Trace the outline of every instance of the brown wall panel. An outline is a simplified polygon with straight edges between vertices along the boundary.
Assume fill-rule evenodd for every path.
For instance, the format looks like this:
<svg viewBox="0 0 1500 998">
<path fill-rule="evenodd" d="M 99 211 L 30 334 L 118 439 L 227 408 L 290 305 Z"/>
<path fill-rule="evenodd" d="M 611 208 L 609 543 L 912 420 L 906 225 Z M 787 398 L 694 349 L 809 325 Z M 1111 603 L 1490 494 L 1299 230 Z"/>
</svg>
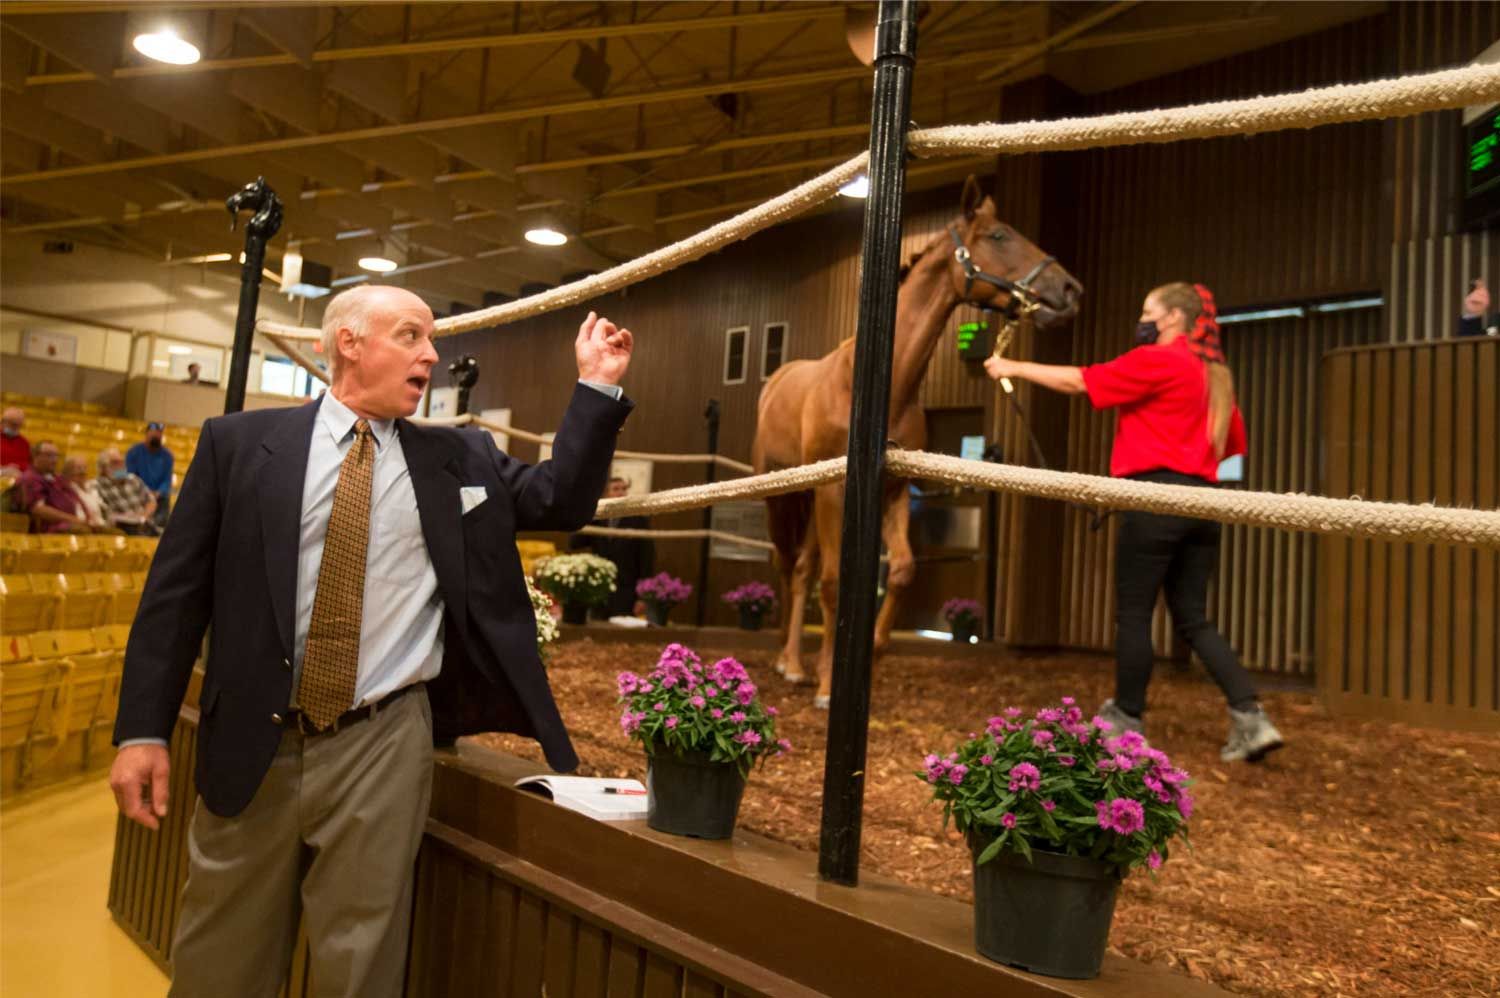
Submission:
<svg viewBox="0 0 1500 998">
<path fill-rule="evenodd" d="M 1320 557 L 1327 561 L 1319 594 L 1320 688 L 1335 710 L 1441 725 L 1500 730 L 1500 703 L 1496 699 L 1500 658 L 1494 621 L 1500 614 L 1495 552 L 1453 545 L 1406 544 L 1324 537 L 1319 540 Z M 1495 384 L 1500 383 L 1500 343 L 1484 338 L 1409 345 L 1365 347 L 1333 352 L 1322 363 L 1322 383 L 1329 407 L 1323 430 L 1328 460 L 1318 483 L 1323 494 L 1494 508 L 1500 489 L 1497 479 Z"/>
</svg>

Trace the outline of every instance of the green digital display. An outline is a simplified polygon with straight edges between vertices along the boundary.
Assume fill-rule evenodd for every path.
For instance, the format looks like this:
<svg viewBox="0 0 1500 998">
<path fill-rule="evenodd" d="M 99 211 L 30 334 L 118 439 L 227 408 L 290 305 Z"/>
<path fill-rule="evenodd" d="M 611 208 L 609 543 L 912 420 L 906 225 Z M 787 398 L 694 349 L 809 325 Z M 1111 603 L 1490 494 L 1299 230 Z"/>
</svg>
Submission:
<svg viewBox="0 0 1500 998">
<path fill-rule="evenodd" d="M 1470 196 L 1477 194 L 1500 181 L 1500 108 L 1494 108 L 1470 123 L 1465 134 L 1467 157 L 1465 192 Z"/>
<path fill-rule="evenodd" d="M 981 321 L 960 323 L 957 332 L 957 346 L 960 357 L 967 360 L 983 360 L 989 356 L 993 348 L 993 337 L 987 323 Z"/>
</svg>

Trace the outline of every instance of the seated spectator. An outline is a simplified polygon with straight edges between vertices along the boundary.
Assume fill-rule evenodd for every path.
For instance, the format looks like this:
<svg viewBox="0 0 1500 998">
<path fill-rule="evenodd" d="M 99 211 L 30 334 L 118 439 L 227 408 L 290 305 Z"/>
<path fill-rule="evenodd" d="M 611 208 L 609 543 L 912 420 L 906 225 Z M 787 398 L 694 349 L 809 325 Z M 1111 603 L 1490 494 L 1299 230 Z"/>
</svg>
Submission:
<svg viewBox="0 0 1500 998">
<path fill-rule="evenodd" d="M 1491 298 L 1484 279 L 1474 279 L 1470 285 L 1469 292 L 1465 297 L 1456 333 L 1458 337 L 1489 335 L 1500 336 L 1500 315 L 1490 312 Z"/>
<path fill-rule="evenodd" d="M 59 450 L 51 441 L 41 441 L 32 450 L 32 465 L 20 478 L 12 490 L 13 509 L 30 515 L 32 533 L 87 533 L 91 529 L 82 508 L 82 504 L 67 481 L 56 474 L 59 461 Z"/>
<path fill-rule="evenodd" d="M 101 533 L 113 531 L 105 516 L 98 496 L 92 487 L 92 482 L 88 473 L 86 459 L 76 456 L 68 456 L 62 463 L 61 479 L 72 492 L 78 504 L 78 513 L 86 522 L 92 531 Z"/>
<path fill-rule="evenodd" d="M 0 418 L 0 472 L 16 477 L 30 468 L 32 455 L 31 445 L 21 431 L 24 425 L 25 415 L 22 409 L 14 407 L 5 408 Z"/>
<path fill-rule="evenodd" d="M 125 461 L 118 449 L 112 447 L 100 452 L 97 459 L 98 477 L 90 484 L 101 503 L 106 521 L 128 534 L 154 536 L 160 532 L 153 520 L 157 506 L 155 497 L 140 479 L 126 470 Z"/>
<path fill-rule="evenodd" d="M 187 366 L 187 377 L 183 379 L 185 384 L 198 384 L 202 383 L 200 378 L 201 372 L 201 365 L 197 362 L 190 362 Z"/>
<path fill-rule="evenodd" d="M 173 455 L 163 442 L 163 423 L 152 422 L 147 425 L 143 440 L 130 448 L 125 457 L 127 469 L 141 480 L 155 496 L 158 504 L 154 522 L 163 527 L 169 512 L 173 470 Z"/>
</svg>

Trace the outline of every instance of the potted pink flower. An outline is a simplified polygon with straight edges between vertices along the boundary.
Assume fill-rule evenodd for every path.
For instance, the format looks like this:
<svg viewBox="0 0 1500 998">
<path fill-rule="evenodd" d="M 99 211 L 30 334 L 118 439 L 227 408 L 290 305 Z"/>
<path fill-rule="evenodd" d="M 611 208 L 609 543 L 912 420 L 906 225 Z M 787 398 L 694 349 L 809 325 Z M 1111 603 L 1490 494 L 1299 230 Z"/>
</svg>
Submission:
<svg viewBox="0 0 1500 998">
<path fill-rule="evenodd" d="M 1119 881 L 1130 871 L 1145 867 L 1154 873 L 1167 860 L 1171 841 L 1185 834 L 1193 806 L 1188 775 L 1136 732 L 1116 732 L 1101 718 L 1086 720 L 1072 698 L 1064 697 L 1060 706 L 1042 709 L 1027 719 L 1018 708 L 1009 708 L 947 756 L 928 755 L 919 776 L 943 805 L 945 826 L 950 819 L 965 836 L 973 854 L 976 949 L 988 958 L 1043 974 L 1074 978 L 1097 977 L 1106 945 Z"/>
<path fill-rule="evenodd" d="M 664 649 L 654 669 L 646 677 L 623 671 L 617 678 L 619 698 L 625 707 L 620 720 L 623 733 L 642 743 L 648 758 L 648 825 L 660 831 L 692 837 L 720 839 L 731 837 L 743 791 L 751 766 L 767 757 L 791 750 L 790 742 L 776 737 L 776 708 L 763 704 L 744 666 L 729 657 L 705 666 L 693 650 L 673 642 Z"/>
<path fill-rule="evenodd" d="M 775 591 L 768 584 L 758 581 L 751 581 L 723 593 L 722 601 L 736 607 L 739 613 L 740 627 L 745 630 L 756 631 L 760 629 L 765 614 L 775 606 L 776 600 Z"/>
<path fill-rule="evenodd" d="M 662 626 L 667 623 L 667 618 L 672 608 L 688 599 L 693 591 L 693 586 L 666 572 L 661 572 L 654 576 L 639 581 L 636 586 L 636 597 L 646 603 L 648 620 L 655 625 Z"/>
<path fill-rule="evenodd" d="M 965 598 L 953 598 L 946 601 L 942 608 L 942 615 L 951 627 L 952 641 L 969 644 L 977 634 L 983 617 L 983 609 L 977 601 Z"/>
</svg>

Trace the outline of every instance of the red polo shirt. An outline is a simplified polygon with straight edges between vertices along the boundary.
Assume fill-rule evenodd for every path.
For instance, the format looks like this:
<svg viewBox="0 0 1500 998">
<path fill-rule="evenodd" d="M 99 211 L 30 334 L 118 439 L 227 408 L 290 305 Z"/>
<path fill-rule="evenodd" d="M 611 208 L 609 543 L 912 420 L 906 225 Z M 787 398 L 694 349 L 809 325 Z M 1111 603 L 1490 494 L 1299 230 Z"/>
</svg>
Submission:
<svg viewBox="0 0 1500 998">
<path fill-rule="evenodd" d="M 0 434 L 0 467 L 12 466 L 23 472 L 29 469 L 31 462 L 31 447 L 27 439 L 19 434 L 14 437 L 7 437 Z"/>
<path fill-rule="evenodd" d="M 1206 376 L 1203 362 L 1190 350 L 1187 337 L 1180 337 L 1167 346 L 1147 345 L 1136 347 L 1112 361 L 1081 368 L 1089 400 L 1096 409 L 1119 408 L 1119 419 L 1112 452 L 1110 473 L 1117 478 L 1152 470 L 1171 470 L 1217 483 L 1218 462 L 1207 434 L 1208 410 Z M 1232 413 L 1225 457 L 1245 453 L 1246 441 L 1242 417 L 1236 405 Z"/>
</svg>

